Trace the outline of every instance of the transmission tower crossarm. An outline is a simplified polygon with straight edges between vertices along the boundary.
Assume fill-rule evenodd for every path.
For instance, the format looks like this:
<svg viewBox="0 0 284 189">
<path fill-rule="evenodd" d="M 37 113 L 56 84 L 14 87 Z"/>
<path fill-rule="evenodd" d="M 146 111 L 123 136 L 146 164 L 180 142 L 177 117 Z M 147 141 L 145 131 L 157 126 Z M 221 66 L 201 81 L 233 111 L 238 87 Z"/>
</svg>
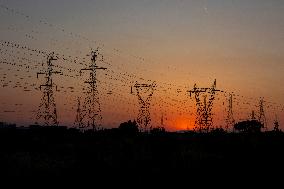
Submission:
<svg viewBox="0 0 284 189">
<path fill-rule="evenodd" d="M 99 67 L 95 66 L 94 68 L 89 67 L 91 68 L 84 68 L 80 70 L 80 74 L 82 71 L 93 71 L 98 69 L 102 70 L 106 70 L 108 68 L 103 67 Z"/>
<path fill-rule="evenodd" d="M 154 81 L 152 84 L 144 84 L 146 83 L 140 84 L 136 82 L 134 86 L 132 87 L 139 88 L 151 88 L 156 87 L 154 86 L 156 85 Z"/>
<path fill-rule="evenodd" d="M 97 67 L 94 69 L 106 70 L 108 68 L 102 67 Z"/>
<path fill-rule="evenodd" d="M 47 73 L 41 72 L 37 72 L 37 79 L 39 75 L 42 75 Z"/>
<path fill-rule="evenodd" d="M 194 92 L 195 93 L 205 92 L 208 91 L 206 90 L 210 88 L 194 88 L 193 90 L 186 91 L 189 92 L 191 98 L 191 96 Z"/>
<path fill-rule="evenodd" d="M 63 72 L 56 71 L 52 71 L 54 72 L 49 72 L 53 74 L 59 74 Z"/>
<path fill-rule="evenodd" d="M 40 85 L 40 90 L 41 88 L 42 87 L 51 87 L 53 85 L 47 84 L 43 84 L 45 85 Z"/>
<path fill-rule="evenodd" d="M 50 62 L 56 60 L 58 59 L 56 57 L 55 59 L 52 55 L 49 59 Z"/>
<path fill-rule="evenodd" d="M 93 84 L 97 82 L 94 81 L 84 81 L 84 83 Z"/>
<path fill-rule="evenodd" d="M 87 71 L 92 70 L 94 69 L 88 68 L 83 68 L 79 71 Z"/>
</svg>

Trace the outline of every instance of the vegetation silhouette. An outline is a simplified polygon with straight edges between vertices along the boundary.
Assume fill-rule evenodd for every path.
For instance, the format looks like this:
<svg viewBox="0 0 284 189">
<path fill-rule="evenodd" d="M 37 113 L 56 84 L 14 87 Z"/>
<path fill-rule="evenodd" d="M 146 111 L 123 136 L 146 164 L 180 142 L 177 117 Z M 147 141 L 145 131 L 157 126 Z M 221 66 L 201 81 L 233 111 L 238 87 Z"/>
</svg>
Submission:
<svg viewBox="0 0 284 189">
<path fill-rule="evenodd" d="M 228 133 L 221 127 L 219 128 L 212 129 L 211 133 L 222 134 Z"/>
<path fill-rule="evenodd" d="M 276 120 L 275 119 L 273 131 L 276 132 L 281 132 L 281 129 L 279 127 L 279 122 Z"/>
<path fill-rule="evenodd" d="M 183 133 L 173 132 L 168 132 L 162 127 L 155 128 L 149 133 L 138 132 L 137 122 L 129 120 L 120 124 L 118 128 L 101 130 L 96 132 L 92 130 L 85 132 L 72 128 L 61 126 L 50 127 L 35 125 L 28 127 L 17 127 L 13 125 L 0 123 L 0 174 L 10 178 L 69 178 L 84 179 L 89 178 L 94 181 L 111 180 L 117 180 L 122 181 L 126 179 L 140 183 L 151 181 L 165 181 L 169 180 L 180 181 L 191 181 L 202 178 L 206 173 L 210 178 L 219 177 L 231 179 L 238 176 L 240 171 L 243 178 L 248 178 L 252 175 L 263 175 L 267 170 L 271 176 L 284 169 L 282 162 L 284 155 L 284 135 L 282 131 L 257 132 L 253 131 L 236 133 L 229 133 L 219 128 L 208 133 L 188 132 Z M 244 122 L 256 124 L 258 129 L 258 122 Z"/>
<path fill-rule="evenodd" d="M 128 135 L 136 135 L 139 131 L 139 129 L 136 121 L 134 119 L 133 123 L 130 119 L 128 122 L 125 122 L 121 123 L 118 129 L 119 129 L 120 133 Z"/>
<path fill-rule="evenodd" d="M 260 122 L 256 120 L 247 120 L 245 121 L 239 122 L 234 125 L 234 129 L 241 132 L 246 133 L 259 133 L 261 132 L 261 128 L 264 128 L 264 125 Z"/>
<path fill-rule="evenodd" d="M 158 126 L 160 127 L 155 127 L 150 130 L 150 133 L 154 135 L 165 134 L 166 133 L 166 129 L 162 126 Z"/>
</svg>

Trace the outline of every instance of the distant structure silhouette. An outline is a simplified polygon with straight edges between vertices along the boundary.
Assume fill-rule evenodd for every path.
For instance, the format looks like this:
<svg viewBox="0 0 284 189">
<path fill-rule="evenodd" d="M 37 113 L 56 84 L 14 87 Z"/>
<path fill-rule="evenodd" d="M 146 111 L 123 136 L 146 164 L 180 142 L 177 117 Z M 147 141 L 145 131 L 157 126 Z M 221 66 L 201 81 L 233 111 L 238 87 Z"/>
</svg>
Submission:
<svg viewBox="0 0 284 189">
<path fill-rule="evenodd" d="M 275 116 L 274 127 L 273 131 L 277 132 L 281 131 L 279 128 L 279 122 L 277 116 Z"/>
<path fill-rule="evenodd" d="M 166 133 L 166 129 L 162 126 L 158 127 L 156 127 L 151 129 L 150 132 L 152 134 L 161 134 Z"/>
<path fill-rule="evenodd" d="M 263 129 L 266 130 L 267 130 L 267 122 L 264 110 L 264 102 L 265 102 L 263 98 L 261 98 L 259 102 L 259 114 L 258 121 L 262 123 L 263 125 Z"/>
<path fill-rule="evenodd" d="M 74 127 L 79 129 L 84 128 L 83 125 L 83 116 L 81 108 L 82 108 L 81 105 L 81 100 L 79 96 L 77 99 L 77 105 L 76 116 L 74 124 Z"/>
<path fill-rule="evenodd" d="M 194 130 L 201 132 L 209 132 L 213 127 L 213 113 L 212 115 L 213 101 L 215 100 L 215 96 L 216 92 L 223 92 L 223 91 L 216 89 L 216 80 L 215 78 L 213 85 L 209 88 L 198 88 L 196 84 L 194 84 L 194 88 L 193 89 L 188 91 L 191 97 L 193 93 L 195 98 L 196 104 L 196 115 L 195 128 Z M 203 94 L 201 98 L 201 93 L 205 93 Z"/>
<path fill-rule="evenodd" d="M 161 121 L 161 126 L 164 127 L 164 114 L 162 112 Z"/>
<path fill-rule="evenodd" d="M 226 126 L 226 130 L 230 129 L 229 128 L 234 126 L 235 122 L 235 121 L 233 113 L 233 95 L 234 94 L 230 93 L 228 99 L 228 106 L 227 111 Z"/>
<path fill-rule="evenodd" d="M 256 120 L 255 113 L 255 111 L 253 109 L 251 115 L 251 120 Z"/>
<path fill-rule="evenodd" d="M 57 91 L 57 87 L 53 82 L 53 74 L 58 74 L 62 72 L 55 71 L 53 70 L 54 64 L 53 66 L 52 61 L 58 60 L 54 57 L 54 53 L 52 53 L 48 56 L 47 61 L 47 70 L 43 72 L 39 72 L 37 73 L 37 77 L 42 74 L 45 75 L 45 80 L 46 78 L 45 84 L 40 85 L 40 89 L 43 93 L 43 98 L 42 96 L 41 102 L 39 106 L 36 118 L 38 120 L 43 119 L 44 121 L 44 125 L 47 126 L 53 126 L 58 125 L 57 115 L 56 104 L 54 97 L 54 93 L 53 89 L 55 85 Z"/>
<path fill-rule="evenodd" d="M 99 98 L 99 94 L 97 86 L 97 70 L 106 70 L 107 68 L 97 66 L 98 50 L 99 49 L 96 50 L 91 52 L 91 62 L 89 66 L 89 67 L 80 70 L 80 76 L 82 73 L 82 71 L 90 71 L 89 79 L 84 82 L 84 83 L 88 84 L 87 92 L 85 92 L 86 98 L 85 96 L 85 101 L 81 110 L 80 127 L 85 129 L 89 129 L 92 128 L 95 132 L 101 125 L 101 120 L 102 120 L 100 103 Z"/>
<path fill-rule="evenodd" d="M 140 107 L 137 119 L 137 122 L 139 126 L 139 130 L 143 132 L 147 132 L 151 130 L 151 125 L 149 129 L 149 127 L 150 121 L 151 123 L 150 108 L 150 102 L 152 98 L 156 85 L 154 81 L 152 84 L 139 84 L 137 81 L 134 86 L 132 87 L 131 88 L 131 94 L 133 94 L 133 87 L 136 89 L 136 95 L 138 99 L 139 105 Z"/>
<path fill-rule="evenodd" d="M 245 133 L 259 133 L 261 132 L 261 128 L 263 128 L 263 124 L 257 120 L 248 120 L 240 122 L 239 122 L 234 125 L 234 129 L 240 132 Z"/>
<path fill-rule="evenodd" d="M 136 121 L 133 121 L 133 123 L 130 119 L 128 122 L 124 122 L 120 124 L 119 128 L 118 128 L 120 132 L 122 132 L 124 134 L 130 135 L 137 134 L 139 131 L 139 129 Z"/>
</svg>

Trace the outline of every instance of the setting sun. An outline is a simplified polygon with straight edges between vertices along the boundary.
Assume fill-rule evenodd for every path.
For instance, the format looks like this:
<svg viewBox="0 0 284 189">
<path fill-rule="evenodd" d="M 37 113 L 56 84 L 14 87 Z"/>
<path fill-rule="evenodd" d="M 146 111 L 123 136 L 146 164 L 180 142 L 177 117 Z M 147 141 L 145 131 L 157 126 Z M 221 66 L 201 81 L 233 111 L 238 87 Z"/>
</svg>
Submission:
<svg viewBox="0 0 284 189">
<path fill-rule="evenodd" d="M 192 130 L 194 127 L 194 121 L 193 119 L 189 120 L 190 119 L 186 119 L 183 117 L 177 117 L 174 121 L 173 126 L 174 124 L 173 129 L 176 130 Z"/>
</svg>

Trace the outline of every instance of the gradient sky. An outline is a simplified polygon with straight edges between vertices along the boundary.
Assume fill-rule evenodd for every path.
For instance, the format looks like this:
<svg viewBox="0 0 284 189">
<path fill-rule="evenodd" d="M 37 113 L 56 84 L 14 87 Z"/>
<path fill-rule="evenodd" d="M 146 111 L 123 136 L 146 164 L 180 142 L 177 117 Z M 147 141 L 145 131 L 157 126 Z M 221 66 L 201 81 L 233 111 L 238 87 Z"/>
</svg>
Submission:
<svg viewBox="0 0 284 189">
<path fill-rule="evenodd" d="M 167 117 L 165 124 L 169 130 L 192 128 L 194 122 L 195 111 L 194 100 L 188 97 L 186 90 L 191 89 L 195 83 L 202 87 L 209 87 L 216 77 L 217 87 L 228 92 L 234 92 L 241 96 L 236 96 L 235 112 L 236 120 L 242 120 L 247 118 L 252 110 L 258 111 L 258 99 L 263 96 L 266 101 L 266 115 L 271 129 L 276 114 L 280 120 L 280 126 L 284 121 L 283 117 L 284 97 L 284 88 L 282 84 L 284 80 L 284 1 L 274 0 L 132 0 L 83 0 L 79 1 L 71 0 L 0 0 L 0 41 L 10 41 L 50 52 L 54 51 L 69 56 L 76 57 L 83 61 L 92 48 L 100 47 L 105 59 L 110 65 L 101 63 L 102 66 L 108 67 L 108 74 L 113 74 L 113 78 L 107 77 L 102 73 L 97 76 L 105 83 L 100 86 L 103 121 L 104 127 L 114 127 L 123 121 L 134 119 L 138 111 L 138 105 L 137 98 L 130 94 L 130 85 L 136 81 L 143 82 L 149 80 L 157 82 L 158 89 L 154 94 L 151 109 L 153 125 L 159 125 L 162 113 Z M 36 79 L 36 73 L 41 67 L 29 71 L 22 69 L 18 71 L 15 66 L 1 64 L 1 77 L 6 74 L 1 81 L 0 112 L 0 120 L 25 124 L 34 122 L 33 114 L 40 102 L 41 92 L 34 90 L 27 92 L 23 92 L 22 88 L 13 88 L 17 82 L 24 82 L 39 85 L 42 81 Z M 65 93 L 58 93 L 56 98 L 58 102 L 59 120 L 60 124 L 72 124 L 75 117 L 76 96 L 80 96 L 83 79 L 75 79 L 56 76 L 55 80 L 58 85 L 65 88 Z M 226 103 L 224 94 L 219 94 L 214 107 L 215 119 L 215 125 L 224 125 Z M 17 61 L 11 58 L 15 49 L 2 47 L 1 61 L 5 58 L 12 62 Z M 127 83 L 112 79 L 121 78 L 123 73 L 130 73 L 136 76 Z M 83 66 L 57 61 L 60 65 L 74 69 L 81 69 Z M 30 56 L 29 59 L 44 62 L 47 58 Z M 75 92 L 69 93 L 67 87 L 75 87 Z M 14 109 L 18 112 L 17 116 L 9 111 Z M 6 82 L 10 84 L 6 87 L 2 87 Z M 111 90 L 114 95 L 106 95 Z M 64 98 L 68 92 L 68 99 Z M 20 74 L 23 79 L 19 80 Z M 183 91 L 178 94 L 177 90 Z M 141 77 L 145 79 L 139 81 Z"/>
</svg>

